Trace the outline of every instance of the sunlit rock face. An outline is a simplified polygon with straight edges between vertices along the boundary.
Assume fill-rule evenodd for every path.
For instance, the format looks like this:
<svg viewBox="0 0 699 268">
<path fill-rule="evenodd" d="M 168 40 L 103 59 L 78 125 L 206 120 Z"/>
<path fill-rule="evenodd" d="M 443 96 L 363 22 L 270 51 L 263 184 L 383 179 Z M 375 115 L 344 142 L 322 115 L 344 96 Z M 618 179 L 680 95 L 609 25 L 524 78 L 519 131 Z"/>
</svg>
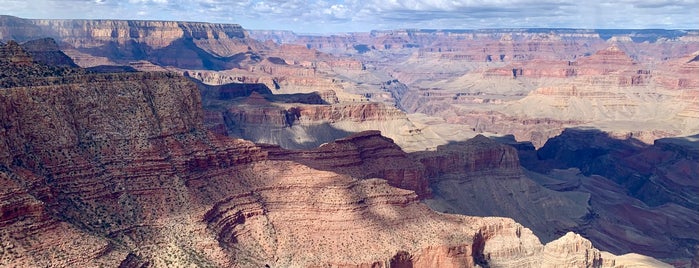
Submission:
<svg viewBox="0 0 699 268">
<path fill-rule="evenodd" d="M 444 267 L 501 266 L 534 267 L 622 266 L 635 262 L 660 267 L 655 260 L 634 255 L 614 256 L 595 249 L 600 248 L 618 253 L 640 252 L 681 263 L 691 257 L 696 214 L 669 198 L 678 187 L 656 196 L 653 191 L 668 183 L 649 184 L 633 196 L 604 169 L 625 172 L 628 166 L 644 170 L 657 164 L 673 183 L 686 184 L 693 171 L 691 159 L 680 160 L 686 149 L 650 151 L 616 166 L 610 158 L 595 159 L 593 168 L 568 169 L 571 164 L 536 158 L 535 146 L 525 145 L 529 156 L 480 135 L 466 142 L 478 132 L 510 133 L 539 147 L 568 126 L 599 123 L 589 118 L 651 118 L 662 111 L 651 104 L 683 100 L 669 111 L 667 123 L 683 117 L 681 127 L 692 127 L 692 59 L 662 62 L 670 71 L 646 71 L 643 61 L 657 55 L 676 55 L 691 49 L 692 43 L 675 50 L 643 50 L 629 43 L 610 44 L 595 34 L 476 33 L 433 50 L 423 44 L 451 39 L 422 33 L 368 34 L 362 38 L 381 37 L 384 48 L 354 45 L 336 48 L 357 51 L 357 59 L 321 53 L 306 44 L 282 45 L 252 40 L 233 25 L 163 22 L 22 20 L 2 16 L 3 68 L 13 74 L 3 78 L 0 99 L 3 125 L 0 146 L 2 193 L 2 230 L 2 264 L 28 266 L 311 266 L 384 267 L 389 266 Z M 611 136 L 647 141 L 685 131 L 652 123 L 640 131 L 614 119 L 607 124 L 622 127 Z M 85 71 L 67 63 L 51 41 L 8 42 L 10 31 L 15 38 L 46 34 L 45 29 L 73 28 L 101 29 L 92 36 L 79 29 L 59 38 L 58 45 Z M 649 89 L 633 96 L 650 104 L 633 107 L 627 93 L 640 89 Z M 572 84 L 610 87 L 610 92 L 560 85 L 570 80 Z M 157 27 L 126 38 L 121 29 L 137 30 L 147 26 Z M 570 116 L 590 102 L 598 106 L 588 114 Z M 678 227 L 663 237 L 661 220 Z M 651 87 L 660 84 L 669 89 L 651 95 Z M 523 169 L 517 162 L 542 160 Z M 258 144 L 224 135 L 280 145 Z M 405 114 L 405 110 L 425 112 L 431 115 Z M 171 71 L 171 73 L 139 73 L 134 71 Z M 116 28 L 108 37 L 103 29 Z M 67 241 L 85 241 L 73 247 Z M 505 216 L 511 219 L 473 216 Z M 549 97 L 555 102 L 536 102 Z M 662 204 L 658 209 L 644 203 Z M 565 102 L 579 97 L 582 102 Z M 592 41 L 583 47 L 580 40 Z"/>
<path fill-rule="evenodd" d="M 541 147 L 547 139 L 556 136 L 569 126 L 593 126 L 616 135 L 633 135 L 649 145 L 657 138 L 697 134 L 695 76 L 696 54 L 699 49 L 696 30 L 585 30 L 563 29 L 415 30 L 379 31 L 332 36 L 312 36 L 296 35 L 292 38 L 289 33 L 251 32 L 252 37 L 302 45 L 337 54 L 348 54 L 363 61 L 368 69 L 390 74 L 393 79 L 406 85 L 406 90 L 392 92 L 402 109 L 410 113 L 424 113 L 437 116 L 449 122 L 469 126 L 473 131 L 515 135 L 519 141 L 532 141 L 536 147 Z"/>
<path fill-rule="evenodd" d="M 477 265 L 512 265 L 536 268 L 543 264 L 559 267 L 597 266 L 616 257 L 605 257 L 587 241 L 571 234 L 544 246 L 528 229 L 508 218 L 483 218 L 436 213 L 420 202 L 418 192 L 390 186 L 398 182 L 404 188 L 420 187 L 420 165 L 415 165 L 415 175 L 396 177 L 410 161 L 391 141 L 373 132 L 358 134 L 311 151 L 291 151 L 217 135 L 205 130 L 200 96 L 196 85 L 186 78 L 170 73 L 89 73 L 76 71 L 56 79 L 55 73 L 29 73 L 29 83 L 0 89 L 0 108 L 3 126 L 0 154 L 0 198 L 2 238 L 0 264 L 28 266 L 156 266 L 301 266 L 386 267 L 404 264 L 416 267 L 473 267 Z M 7 63 L 19 68 L 47 68 L 22 61 Z M 344 146 L 351 150 L 334 150 Z M 323 157 L 331 153 L 337 158 Z"/>
</svg>

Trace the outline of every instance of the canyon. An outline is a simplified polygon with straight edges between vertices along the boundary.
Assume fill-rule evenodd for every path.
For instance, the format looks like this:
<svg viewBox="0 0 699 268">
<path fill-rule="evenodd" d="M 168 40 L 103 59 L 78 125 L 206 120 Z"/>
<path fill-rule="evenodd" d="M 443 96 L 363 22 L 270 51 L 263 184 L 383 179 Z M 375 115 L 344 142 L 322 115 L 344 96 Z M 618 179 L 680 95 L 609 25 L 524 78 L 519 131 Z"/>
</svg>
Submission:
<svg viewBox="0 0 699 268">
<path fill-rule="evenodd" d="M 328 36 L 303 36 L 288 32 L 243 30 L 239 25 L 178 22 L 87 20 L 30 20 L 0 15 L 1 64 L 0 115 L 3 125 L 0 146 L 1 266 L 228 266 L 447 267 L 626 267 L 630 265 L 693 267 L 697 265 L 699 173 L 696 58 L 699 32 L 652 30 L 627 31 L 546 29 L 530 30 L 401 30 Z"/>
<path fill-rule="evenodd" d="M 692 135 L 698 132 L 699 122 L 695 114 L 697 99 L 696 55 L 699 51 L 698 32 L 694 30 L 591 30 L 557 29 L 427 30 L 406 30 L 380 31 L 329 36 L 311 36 L 263 31 L 258 34 L 251 30 L 251 35 L 260 39 L 307 46 L 322 51 L 361 60 L 367 68 L 390 76 L 391 81 L 406 85 L 400 89 L 389 89 L 399 107 L 409 113 L 423 113 L 441 118 L 450 123 L 469 126 L 476 131 L 503 135 L 512 134 L 520 141 L 530 141 L 539 148 L 550 138 L 571 127 L 595 127 L 619 136 L 632 135 L 650 145 L 657 138 Z M 362 78 L 353 76 L 358 81 Z"/>
<path fill-rule="evenodd" d="M 219 266 L 299 265 L 304 266 L 338 265 L 347 267 L 412 265 L 420 267 L 494 265 L 538 266 L 542 264 L 579 266 L 616 265 L 615 257 L 601 253 L 582 237 L 571 233 L 545 246 L 527 229 L 507 218 L 483 218 L 436 213 L 418 201 L 426 185 L 418 165 L 409 170 L 410 159 L 390 140 L 375 132 L 354 135 L 320 147 L 314 151 L 291 151 L 275 146 L 263 146 L 205 131 L 201 101 L 196 85 L 184 77 L 168 73 L 88 73 L 64 76 L 60 83 L 44 85 L 54 77 L 31 76 L 27 85 L 7 87 L 1 91 L 3 134 L 0 162 L 2 166 L 2 265 L 24 266 L 127 266 L 131 267 L 180 265 Z M 13 60 L 29 56 L 25 53 L 2 63 L 20 68 L 32 68 L 33 62 Z M 2 48 L 4 54 L 23 52 L 17 43 L 10 42 Z M 551 254 L 564 254 L 565 258 L 550 258 Z"/>
</svg>

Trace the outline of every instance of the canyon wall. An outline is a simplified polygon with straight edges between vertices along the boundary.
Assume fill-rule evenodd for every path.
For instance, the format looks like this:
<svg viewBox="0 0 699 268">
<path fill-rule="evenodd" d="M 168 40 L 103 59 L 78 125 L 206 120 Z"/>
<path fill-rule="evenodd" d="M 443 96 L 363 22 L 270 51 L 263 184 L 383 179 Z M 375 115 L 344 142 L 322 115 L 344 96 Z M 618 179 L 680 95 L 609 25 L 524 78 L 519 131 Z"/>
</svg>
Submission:
<svg viewBox="0 0 699 268">
<path fill-rule="evenodd" d="M 696 48 L 694 42 L 671 50 L 643 50 L 627 42 L 611 49 L 599 32 L 530 33 L 525 31 L 434 33 L 404 31 L 357 34 L 354 41 L 333 36 L 325 47 L 356 52 L 354 60 L 321 53 L 304 44 L 286 45 L 259 42 L 237 34 L 237 25 L 162 22 L 162 30 L 138 30 L 155 22 L 25 20 L 2 16 L 1 34 L 21 40 L 54 29 L 78 28 L 58 37 L 60 46 L 81 66 L 128 65 L 147 70 L 171 70 L 175 73 L 102 73 L 66 67 L 40 66 L 13 41 L 0 50 L 6 62 L 0 68 L 13 72 L 2 80 L 3 133 L 0 148 L 3 185 L 3 229 L 8 231 L 0 260 L 32 266 L 200 265 L 205 266 L 319 266 L 330 265 L 354 267 L 411 265 L 426 267 L 438 266 L 613 266 L 629 260 L 600 253 L 592 244 L 617 252 L 640 251 L 664 258 L 690 258 L 695 237 L 677 227 L 668 239 L 647 240 L 643 232 L 661 237 L 658 219 L 679 226 L 694 226 L 696 217 L 684 207 L 670 204 L 658 209 L 647 207 L 608 178 L 548 169 L 533 175 L 519 167 L 513 150 L 480 136 L 461 145 L 464 135 L 427 136 L 432 125 L 418 125 L 396 107 L 440 116 L 448 124 L 463 124 L 446 132 L 494 132 L 532 141 L 538 148 L 569 125 L 602 124 L 585 116 L 572 118 L 554 109 L 573 106 L 567 99 L 601 100 L 606 110 L 626 116 L 634 109 L 662 114 L 662 106 L 632 107 L 632 100 L 642 99 L 651 104 L 681 103 L 670 115 L 683 118 L 679 127 L 647 124 L 648 128 L 617 133 L 648 139 L 687 133 L 695 106 L 694 57 L 674 61 L 658 59 L 658 55 L 673 57 Z M 450 215 L 430 210 L 419 199 L 434 197 L 428 204 L 439 211 L 513 217 L 535 233 L 508 219 Z M 221 134 L 300 149 L 328 143 L 314 150 L 290 150 L 226 137 Z M 557 84 L 572 78 L 575 85 L 612 86 L 612 92 Z M 395 146 L 434 149 L 414 157 Z M 637 59 L 651 59 L 669 71 L 645 68 Z M 62 246 L 80 236 L 88 237 L 78 250 Z M 651 215 L 648 220 L 632 217 L 613 225 L 617 215 Z M 525 110 L 533 116 L 521 117 L 518 108 L 547 108 L 549 113 Z M 369 131 L 331 142 L 355 132 L 377 128 L 391 140 Z M 670 242 L 683 250 L 674 254 L 659 244 Z M 648 198 L 656 188 L 646 186 L 637 198 Z M 355 40 L 384 40 L 366 48 Z M 571 229 L 593 239 L 593 243 L 566 232 Z M 675 184 L 689 173 L 669 173 Z M 197 86 L 178 72 L 211 85 Z M 692 166 L 683 161 L 678 170 L 691 170 Z M 491 208 L 472 212 L 484 203 Z M 607 125 L 620 125 L 617 116 Z M 568 208 L 565 214 L 550 207 Z M 419 44 L 438 44 L 433 49 Z M 600 160 L 602 170 L 610 163 Z M 672 45 L 682 40 L 664 40 Z M 599 200 L 621 200 L 618 204 Z M 587 183 L 574 183 L 588 177 Z"/>
<path fill-rule="evenodd" d="M 694 134 L 698 131 L 695 110 L 696 75 L 689 75 L 696 66 L 696 53 L 699 49 L 696 30 L 603 30 L 545 29 L 435 30 L 408 29 L 321 36 L 291 35 L 287 32 L 278 37 L 269 31 L 259 34 L 251 32 L 252 37 L 302 45 L 338 55 L 348 55 L 363 62 L 366 68 L 376 73 L 390 74 L 391 81 L 405 85 L 407 89 L 391 92 L 399 107 L 410 113 L 424 113 L 442 118 L 448 122 L 467 125 L 475 132 L 499 134 L 514 134 L 519 141 L 532 141 L 537 148 L 567 127 L 592 126 L 620 135 L 634 134 L 648 144 L 659 138 Z M 539 125 L 531 122 L 546 122 Z"/>
<path fill-rule="evenodd" d="M 325 157 L 280 157 L 284 155 L 308 155 L 343 152 L 321 147 L 315 152 L 292 152 L 205 132 L 200 96 L 196 86 L 186 78 L 170 73 L 123 73 L 95 74 L 79 73 L 57 77 L 52 73 L 30 73 L 30 84 L 0 88 L 0 113 L 3 134 L 0 143 L 0 181 L 3 185 L 0 195 L 1 265 L 42 266 L 265 266 L 298 266 L 389 267 L 403 265 L 418 267 L 473 267 L 477 265 L 558 266 L 614 266 L 616 256 L 604 256 L 586 240 L 571 234 L 544 246 L 528 229 L 507 218 L 481 218 L 437 213 L 420 203 L 415 192 L 389 186 L 390 180 L 378 179 L 342 171 L 342 165 L 333 167 L 341 171 L 315 169 L 325 165 Z M 362 144 L 371 139 L 393 144 L 374 133 L 367 133 L 336 143 L 367 149 L 356 151 L 365 165 L 383 166 L 378 161 L 387 154 L 402 157 L 395 145 L 381 148 Z M 4 61 L 18 69 L 28 68 L 27 61 Z M 552 257 L 559 253 L 566 258 Z"/>
</svg>

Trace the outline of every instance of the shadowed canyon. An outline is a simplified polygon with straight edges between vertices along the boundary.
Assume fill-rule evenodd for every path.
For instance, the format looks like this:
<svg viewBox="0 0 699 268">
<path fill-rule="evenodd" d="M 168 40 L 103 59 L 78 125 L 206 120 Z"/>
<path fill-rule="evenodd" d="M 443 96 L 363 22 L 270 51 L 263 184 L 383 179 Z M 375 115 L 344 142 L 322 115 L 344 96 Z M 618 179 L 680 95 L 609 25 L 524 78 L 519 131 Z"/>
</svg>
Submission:
<svg viewBox="0 0 699 268">
<path fill-rule="evenodd" d="M 282 31 L 245 30 L 238 25 L 188 22 L 105 20 L 37 20 L 0 15 L 0 267 L 622 267 L 698 267 L 699 261 L 699 30 L 589 30 L 567 29 L 401 30 L 329 35 L 303 35 Z"/>
</svg>

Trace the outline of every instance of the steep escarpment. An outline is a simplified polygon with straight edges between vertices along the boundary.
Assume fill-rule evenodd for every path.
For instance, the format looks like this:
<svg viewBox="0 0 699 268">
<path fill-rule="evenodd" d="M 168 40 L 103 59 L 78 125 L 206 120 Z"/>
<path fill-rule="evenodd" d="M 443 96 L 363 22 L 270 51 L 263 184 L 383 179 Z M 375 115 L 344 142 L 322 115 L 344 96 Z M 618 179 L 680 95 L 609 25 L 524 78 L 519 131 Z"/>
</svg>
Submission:
<svg viewBox="0 0 699 268">
<path fill-rule="evenodd" d="M 235 146 L 196 156 L 190 155 L 193 149 L 202 152 L 207 146 L 195 141 L 207 137 L 205 133 L 196 129 L 202 129 L 200 103 L 198 92 L 187 79 L 164 73 L 137 73 L 133 74 L 83 74 L 59 77 L 60 83 L 39 83 L 35 85 L 11 87 L 0 90 L 0 103 L 3 126 L 0 147 L 0 164 L 5 178 L 10 178 L 10 188 L 9 203 L 3 202 L 3 211 L 14 211 L 3 224 L 3 233 L 13 234 L 3 247 L 3 263 L 24 263 L 28 266 L 116 265 L 130 253 L 125 247 L 136 247 L 154 233 L 152 227 L 162 217 L 175 213 L 178 208 L 172 204 L 183 197 L 183 181 L 175 178 L 181 171 L 202 169 L 210 165 L 231 165 L 240 159 L 253 158 L 255 153 L 230 154 Z M 35 75 L 31 81 L 50 80 L 55 82 L 56 77 Z M 139 235 L 135 242 L 121 236 L 124 232 Z M 85 241 L 79 246 L 70 246 L 69 241 Z M 221 162 L 212 161 L 217 154 Z M 26 210 L 21 207 L 34 207 Z"/>
<path fill-rule="evenodd" d="M 105 62 L 98 58 L 106 58 L 108 62 L 125 65 L 132 61 L 147 60 L 163 66 L 174 66 L 184 68 L 213 69 L 223 69 L 238 66 L 242 61 L 249 60 L 248 52 L 252 49 L 258 50 L 264 45 L 248 38 L 246 32 L 237 24 L 219 24 L 188 22 L 105 20 L 28 20 L 4 15 L 0 23 L 0 40 L 17 40 L 21 42 L 44 37 L 54 38 L 65 46 L 64 51 L 75 59 L 79 59 L 78 64 L 87 68 Z"/>
<path fill-rule="evenodd" d="M 209 39 L 218 39 L 220 45 L 231 45 L 235 44 L 236 39 L 240 40 L 248 36 L 241 26 L 236 24 L 220 24 L 189 22 L 121 20 L 49 20 L 41 19 L 37 20 L 25 19 L 7 16 L 3 16 L 3 34 L 2 39 L 13 39 L 23 41 L 28 41 L 38 33 L 67 42 L 76 48 L 87 47 L 98 47 L 108 43 L 124 44 L 132 40 L 146 44 L 153 48 L 161 48 L 170 45 L 174 40 L 186 38 L 200 40 L 206 45 Z M 218 56 L 228 56 L 238 52 L 223 52 L 223 46 L 211 51 L 221 51 Z"/>
<path fill-rule="evenodd" d="M 356 134 L 322 145 L 316 149 L 304 151 L 290 151 L 282 150 L 269 152 L 269 159 L 296 161 L 320 170 L 330 170 L 342 174 L 346 174 L 356 178 L 385 178 L 390 185 L 397 187 L 414 191 L 421 199 L 431 196 L 424 168 L 421 164 L 413 160 L 391 140 L 382 136 L 379 131 L 368 131 Z"/>
<path fill-rule="evenodd" d="M 486 216 L 486 215 L 511 217 L 534 231 L 536 235 L 545 241 L 550 241 L 585 223 L 592 209 L 588 206 L 589 194 L 583 193 L 566 193 L 553 191 L 545 188 L 528 177 L 520 166 L 520 161 L 514 147 L 500 144 L 489 138 L 480 135 L 465 142 L 453 143 L 440 146 L 433 152 L 414 152 L 410 156 L 423 164 L 433 192 L 433 198 L 426 201 L 429 206 L 438 211 L 468 215 Z"/>
<path fill-rule="evenodd" d="M 537 152 L 538 158 L 556 163 L 558 167 L 577 167 L 586 175 L 594 174 L 603 176 L 613 180 L 629 189 L 631 195 L 642 200 L 649 205 L 656 206 L 672 202 L 688 208 L 695 209 L 699 206 L 694 192 L 699 190 L 698 186 L 693 178 L 699 178 L 698 166 L 695 160 L 699 157 L 697 153 L 696 137 L 668 138 L 657 140 L 653 146 L 648 146 L 640 144 L 631 137 L 626 140 L 618 140 L 610 137 L 605 133 L 592 130 L 581 130 L 569 129 L 559 136 L 551 140 Z"/>
<path fill-rule="evenodd" d="M 219 133 L 263 143 L 276 144 L 289 149 L 310 149 L 357 132 L 372 130 L 379 130 L 385 135 L 391 138 L 404 147 L 423 148 L 440 141 L 428 141 L 402 111 L 393 106 L 378 102 L 362 101 L 341 101 L 335 90 L 316 91 L 307 93 L 281 94 L 263 84 L 245 83 L 230 83 L 216 86 L 200 83 L 199 87 L 202 94 L 204 107 L 206 114 L 205 122 L 208 128 Z"/>
<path fill-rule="evenodd" d="M 604 257 L 584 239 L 563 239 L 545 246 L 527 229 L 507 218 L 481 218 L 437 213 L 420 203 L 415 192 L 392 187 L 385 179 L 355 177 L 355 173 L 316 169 L 327 160 L 316 157 L 280 159 L 282 155 L 304 154 L 312 156 L 336 146 L 355 146 L 362 161 L 375 162 L 385 156 L 397 160 L 402 156 L 395 145 L 373 133 L 352 137 L 314 152 L 291 152 L 205 132 L 198 88 L 186 78 L 168 73 L 122 73 L 118 74 L 81 74 L 61 77 L 63 83 L 40 83 L 0 88 L 0 112 L 3 133 L 0 142 L 0 190 L 1 228 L 0 265 L 45 266 L 113 266 L 128 265 L 161 267 L 180 266 L 306 266 L 387 267 L 396 263 L 411 264 L 416 267 L 450 266 L 455 267 L 510 263 L 525 267 L 545 265 L 568 266 L 595 266 L 615 257 Z M 56 80 L 56 76 L 34 76 L 35 81 Z M 551 257 L 551 252 L 565 252 L 566 258 Z M 372 146 L 378 138 L 384 145 Z"/>
<path fill-rule="evenodd" d="M 560 191 L 575 191 L 586 192 L 591 195 L 590 204 L 594 211 L 587 224 L 575 229 L 601 248 L 615 253 L 636 252 L 669 260 L 676 260 L 677 266 L 688 266 L 699 240 L 694 230 L 699 227 L 696 194 L 698 173 L 696 136 L 659 139 L 649 146 L 631 137 L 617 138 L 595 129 L 568 129 L 536 151 L 521 152 L 524 166 L 546 176 L 531 174 L 536 180 L 549 189 Z M 533 153 L 535 157 L 527 156 Z"/>
</svg>

